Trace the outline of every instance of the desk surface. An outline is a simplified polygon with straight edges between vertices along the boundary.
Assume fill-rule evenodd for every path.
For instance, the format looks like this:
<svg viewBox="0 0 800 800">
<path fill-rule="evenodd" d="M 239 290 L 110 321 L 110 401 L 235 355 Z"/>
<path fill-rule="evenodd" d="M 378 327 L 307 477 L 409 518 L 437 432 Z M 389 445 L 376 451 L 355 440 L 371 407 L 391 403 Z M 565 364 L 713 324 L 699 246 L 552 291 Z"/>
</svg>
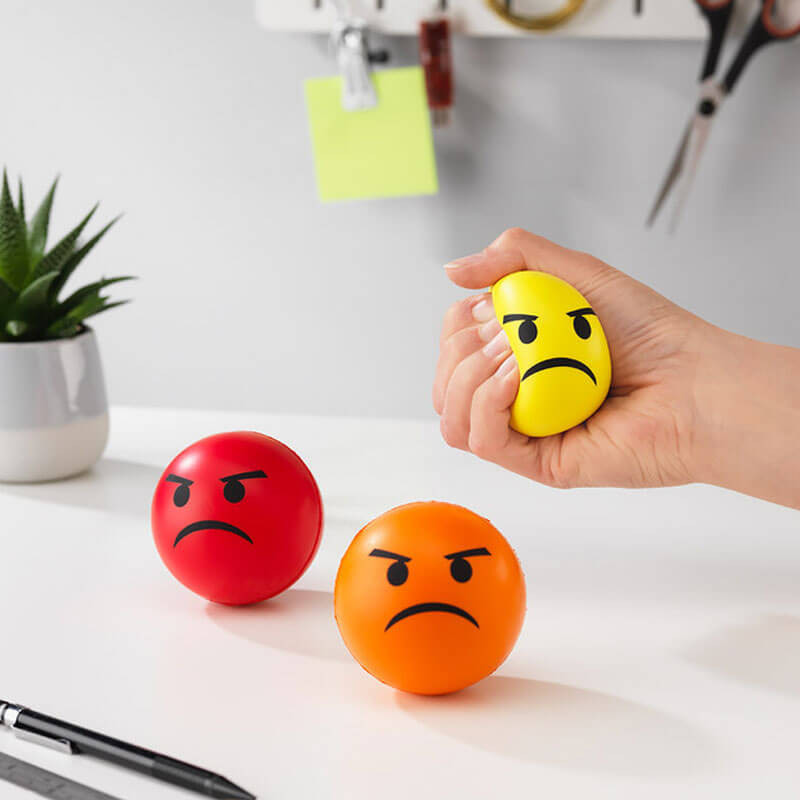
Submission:
<svg viewBox="0 0 800 800">
<path fill-rule="evenodd" d="M 584 490 L 563 492 L 540 487 L 442 445 L 433 423 L 292 417 L 116 408 L 107 456 L 92 472 L 66 482 L 32 486 L 0 486 L 3 526 L 0 535 L 0 617 L 5 638 L 0 695 L 218 771 L 264 798 L 522 798 L 797 798 L 800 787 L 800 513 L 700 485 L 657 491 Z M 527 576 L 528 615 L 518 646 L 496 675 L 463 692 L 443 698 L 422 698 L 395 692 L 374 681 L 353 662 L 338 637 L 332 613 L 332 584 L 339 558 L 359 526 L 389 507 L 420 498 L 460 502 L 493 520 L 516 548 Z M 152 545 L 148 519 L 150 494 L 162 469 L 178 449 L 212 431 L 259 429 L 293 445 L 315 471 L 325 499 L 327 518 L 322 547 L 313 566 L 295 587 L 271 602 L 239 609 L 210 605 L 178 585 L 163 568 Z M 126 799 L 176 800 L 193 796 L 92 760 L 43 750 L 0 731 L 0 750 Z M 3 784 L 0 796 L 21 799 L 29 794 Z"/>
</svg>

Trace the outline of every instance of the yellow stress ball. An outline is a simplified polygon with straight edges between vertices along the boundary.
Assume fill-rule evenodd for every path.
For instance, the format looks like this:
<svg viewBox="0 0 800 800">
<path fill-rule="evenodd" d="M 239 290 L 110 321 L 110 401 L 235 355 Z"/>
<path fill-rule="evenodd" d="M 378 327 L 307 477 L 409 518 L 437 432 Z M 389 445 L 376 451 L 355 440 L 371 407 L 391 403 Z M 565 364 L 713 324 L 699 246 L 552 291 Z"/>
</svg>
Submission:
<svg viewBox="0 0 800 800">
<path fill-rule="evenodd" d="M 611 376 L 611 359 L 605 335 L 599 320 L 585 298 L 571 285 L 552 275 L 538 271 L 525 270 L 507 275 L 494 284 L 491 291 L 496 315 L 507 335 L 520 370 L 520 387 L 511 408 L 511 427 L 527 436 L 542 437 L 560 433 L 583 422 L 601 406 L 609 391 Z"/>
</svg>

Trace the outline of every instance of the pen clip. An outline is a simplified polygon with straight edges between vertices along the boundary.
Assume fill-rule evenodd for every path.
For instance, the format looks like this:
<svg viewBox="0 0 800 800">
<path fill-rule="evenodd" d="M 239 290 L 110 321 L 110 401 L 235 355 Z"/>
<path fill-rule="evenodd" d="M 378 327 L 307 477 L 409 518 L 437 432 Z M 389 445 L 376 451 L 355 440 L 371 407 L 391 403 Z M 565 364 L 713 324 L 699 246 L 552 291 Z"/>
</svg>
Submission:
<svg viewBox="0 0 800 800">
<path fill-rule="evenodd" d="M 29 741 L 64 753 L 73 754 L 78 752 L 76 747 L 68 740 L 58 737 L 51 737 L 28 729 L 19 721 L 19 717 L 24 708 L 10 703 L 0 702 L 0 724 L 9 727 L 17 738 Z"/>
<path fill-rule="evenodd" d="M 31 731 L 17 725 L 11 729 L 17 738 L 28 741 L 68 754 L 75 754 L 77 750 L 72 743 L 68 740 L 60 738 L 55 738 Z"/>
</svg>

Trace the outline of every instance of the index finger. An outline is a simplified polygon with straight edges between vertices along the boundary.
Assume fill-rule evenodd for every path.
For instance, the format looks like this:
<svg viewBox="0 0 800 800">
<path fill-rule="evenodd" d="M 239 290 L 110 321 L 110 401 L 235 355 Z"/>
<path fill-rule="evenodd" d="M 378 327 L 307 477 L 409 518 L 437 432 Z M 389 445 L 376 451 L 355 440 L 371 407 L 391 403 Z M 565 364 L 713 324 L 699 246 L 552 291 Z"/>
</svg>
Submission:
<svg viewBox="0 0 800 800">
<path fill-rule="evenodd" d="M 560 246 L 549 240 L 518 228 L 513 228 L 506 231 L 482 252 L 452 261 L 445 266 L 448 276 L 455 284 L 466 288 L 475 289 L 488 287 L 507 274 L 526 269 L 536 269 L 550 273 L 567 281 L 583 292 L 604 272 L 611 271 L 611 267 L 587 254 Z"/>
</svg>

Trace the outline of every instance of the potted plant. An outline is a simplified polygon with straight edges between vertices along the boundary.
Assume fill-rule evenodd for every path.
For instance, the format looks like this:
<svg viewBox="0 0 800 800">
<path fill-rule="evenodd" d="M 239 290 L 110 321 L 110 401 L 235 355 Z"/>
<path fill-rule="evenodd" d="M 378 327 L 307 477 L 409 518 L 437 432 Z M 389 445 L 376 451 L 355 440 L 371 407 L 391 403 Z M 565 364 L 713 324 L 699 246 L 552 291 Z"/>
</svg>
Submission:
<svg viewBox="0 0 800 800">
<path fill-rule="evenodd" d="M 118 305 L 102 294 L 104 288 L 127 277 L 105 278 L 82 287 L 62 298 L 64 287 L 76 268 L 115 222 L 115 218 L 87 241 L 80 238 L 95 212 L 97 205 L 69 233 L 48 250 L 46 244 L 57 178 L 29 222 L 26 218 L 22 181 L 14 202 L 4 169 L 0 203 L 0 402 L 0 481 L 26 482 L 58 479 L 81 472 L 94 464 L 103 452 L 108 436 L 108 409 L 102 369 L 94 331 L 85 324 L 87 318 Z"/>
</svg>

